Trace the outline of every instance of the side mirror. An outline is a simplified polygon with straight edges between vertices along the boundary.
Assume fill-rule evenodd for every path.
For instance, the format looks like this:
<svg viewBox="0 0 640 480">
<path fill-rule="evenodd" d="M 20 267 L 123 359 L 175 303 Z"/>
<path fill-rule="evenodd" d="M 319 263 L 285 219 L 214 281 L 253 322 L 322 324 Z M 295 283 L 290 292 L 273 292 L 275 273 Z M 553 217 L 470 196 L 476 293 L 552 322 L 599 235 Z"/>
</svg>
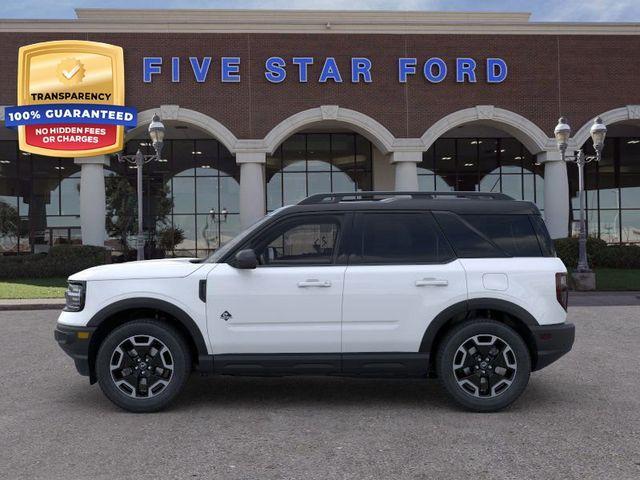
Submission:
<svg viewBox="0 0 640 480">
<path fill-rule="evenodd" d="M 258 264 L 258 260 L 255 251 L 252 249 L 245 249 L 236 253 L 235 258 L 235 267 L 241 269 L 255 269 Z"/>
</svg>

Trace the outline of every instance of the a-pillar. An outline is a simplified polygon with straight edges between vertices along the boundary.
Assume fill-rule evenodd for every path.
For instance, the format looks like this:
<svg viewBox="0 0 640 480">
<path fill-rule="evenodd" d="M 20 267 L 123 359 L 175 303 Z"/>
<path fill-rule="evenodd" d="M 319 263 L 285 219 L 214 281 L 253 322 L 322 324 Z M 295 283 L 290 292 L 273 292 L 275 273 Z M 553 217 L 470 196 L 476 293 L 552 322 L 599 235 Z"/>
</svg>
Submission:
<svg viewBox="0 0 640 480">
<path fill-rule="evenodd" d="M 536 162 L 544 164 L 544 214 L 545 222 L 551 238 L 564 238 L 568 236 L 569 220 L 569 189 L 566 162 L 562 161 L 560 152 L 553 151 L 538 153 Z"/>
<path fill-rule="evenodd" d="M 266 211 L 265 204 L 265 191 L 264 168 L 266 160 L 266 154 L 263 152 L 236 152 L 236 161 L 240 166 L 240 217 L 241 227 L 245 228 L 251 225 L 264 216 Z"/>
<path fill-rule="evenodd" d="M 395 169 L 395 191 L 418 191 L 418 181 L 417 164 L 422 161 L 422 151 L 398 151 L 391 153 L 391 164 L 393 164 Z"/>
<path fill-rule="evenodd" d="M 103 166 L 109 166 L 109 158 L 105 155 L 92 157 L 82 158 L 77 158 L 73 161 L 81 167 L 80 192 L 80 217 L 82 241 L 83 245 L 87 245 L 104 246 L 105 236 L 106 205 L 104 171 Z"/>
</svg>

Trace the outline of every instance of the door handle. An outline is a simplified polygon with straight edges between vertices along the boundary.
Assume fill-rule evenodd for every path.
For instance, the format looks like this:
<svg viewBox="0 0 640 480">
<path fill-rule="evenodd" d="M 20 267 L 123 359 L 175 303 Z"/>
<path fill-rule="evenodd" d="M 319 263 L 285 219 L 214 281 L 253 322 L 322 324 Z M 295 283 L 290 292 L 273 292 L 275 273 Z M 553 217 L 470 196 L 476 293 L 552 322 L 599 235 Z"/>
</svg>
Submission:
<svg viewBox="0 0 640 480">
<path fill-rule="evenodd" d="M 448 280 L 444 279 L 430 278 L 423 278 L 425 279 L 415 281 L 415 285 L 419 287 L 424 286 L 448 286 Z"/>
<path fill-rule="evenodd" d="M 305 281 L 301 281 L 297 283 L 298 287 L 302 288 L 311 287 L 331 287 L 331 282 L 329 281 L 322 281 L 315 279 L 310 279 Z"/>
</svg>

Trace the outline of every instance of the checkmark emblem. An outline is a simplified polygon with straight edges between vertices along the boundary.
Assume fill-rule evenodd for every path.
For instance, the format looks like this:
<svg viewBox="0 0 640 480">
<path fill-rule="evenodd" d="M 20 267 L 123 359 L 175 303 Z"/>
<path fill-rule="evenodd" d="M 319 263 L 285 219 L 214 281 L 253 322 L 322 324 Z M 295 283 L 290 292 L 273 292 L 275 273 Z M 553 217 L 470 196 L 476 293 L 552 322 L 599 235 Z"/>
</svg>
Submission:
<svg viewBox="0 0 640 480">
<path fill-rule="evenodd" d="M 85 73 L 84 65 L 78 60 L 74 58 L 65 58 L 59 63 L 57 68 L 58 78 L 61 83 L 68 85 L 79 84 L 83 80 Z"/>
<path fill-rule="evenodd" d="M 66 77 L 64 78 L 70 79 L 79 71 L 80 67 L 80 65 L 77 65 L 69 71 L 63 69 L 62 72 L 62 74 Z"/>
</svg>

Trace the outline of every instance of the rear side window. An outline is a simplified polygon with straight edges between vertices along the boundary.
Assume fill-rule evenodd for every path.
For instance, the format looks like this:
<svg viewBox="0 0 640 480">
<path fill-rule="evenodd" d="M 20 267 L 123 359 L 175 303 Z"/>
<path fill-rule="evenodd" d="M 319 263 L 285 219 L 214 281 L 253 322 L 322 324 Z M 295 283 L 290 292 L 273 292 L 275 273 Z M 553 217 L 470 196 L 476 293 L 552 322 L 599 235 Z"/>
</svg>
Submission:
<svg viewBox="0 0 640 480">
<path fill-rule="evenodd" d="M 429 214 L 421 213 L 364 213 L 358 216 L 359 230 L 359 241 L 355 246 L 355 257 L 351 263 L 374 264 L 444 263 L 454 258 L 453 253 L 442 233 Z"/>
<path fill-rule="evenodd" d="M 450 212 L 434 212 L 435 217 L 459 258 L 480 258 L 503 257 L 507 256 L 505 252 L 499 248 L 493 243 L 480 231 L 461 218 L 457 215 Z"/>
<path fill-rule="evenodd" d="M 536 233 L 528 215 L 461 215 L 465 220 L 508 254 L 515 257 L 540 257 L 542 254 Z"/>
<path fill-rule="evenodd" d="M 548 231 L 541 216 L 539 215 L 531 215 L 530 219 L 535 230 L 538 238 L 539 244 L 542 250 L 543 256 L 548 257 L 555 257 L 556 255 L 555 247 L 553 242 L 549 235 Z"/>
</svg>

